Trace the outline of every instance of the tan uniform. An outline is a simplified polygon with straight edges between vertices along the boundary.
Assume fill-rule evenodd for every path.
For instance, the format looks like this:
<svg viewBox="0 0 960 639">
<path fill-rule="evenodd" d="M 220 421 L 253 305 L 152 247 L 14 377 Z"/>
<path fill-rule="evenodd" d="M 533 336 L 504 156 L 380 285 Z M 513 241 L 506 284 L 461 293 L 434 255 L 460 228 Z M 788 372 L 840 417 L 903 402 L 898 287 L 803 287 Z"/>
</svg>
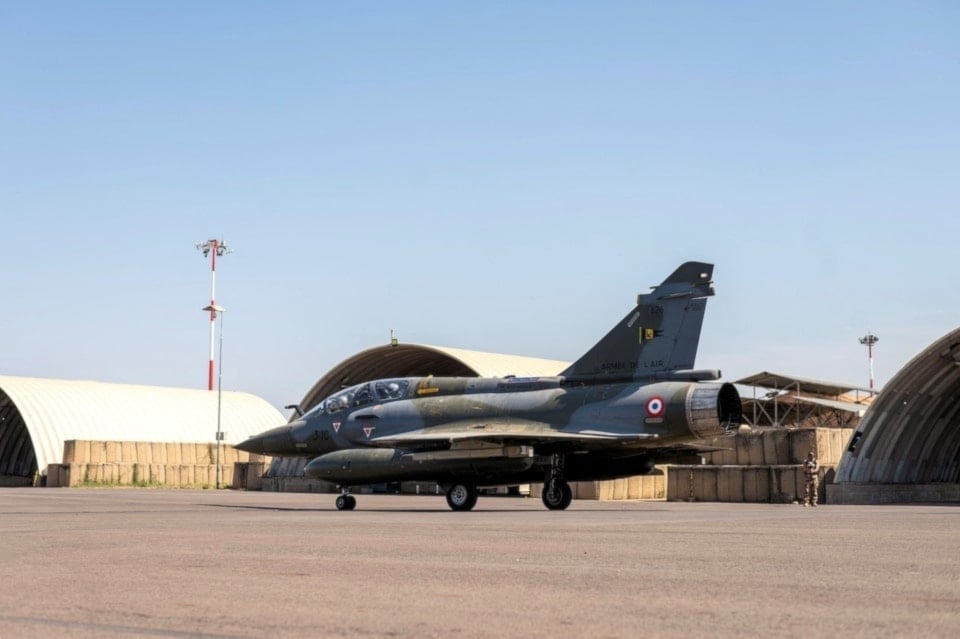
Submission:
<svg viewBox="0 0 960 639">
<path fill-rule="evenodd" d="M 818 502 L 819 470 L 819 464 L 816 457 L 809 456 L 803 464 L 803 468 L 805 476 L 805 490 L 804 505 L 816 507 Z"/>
</svg>

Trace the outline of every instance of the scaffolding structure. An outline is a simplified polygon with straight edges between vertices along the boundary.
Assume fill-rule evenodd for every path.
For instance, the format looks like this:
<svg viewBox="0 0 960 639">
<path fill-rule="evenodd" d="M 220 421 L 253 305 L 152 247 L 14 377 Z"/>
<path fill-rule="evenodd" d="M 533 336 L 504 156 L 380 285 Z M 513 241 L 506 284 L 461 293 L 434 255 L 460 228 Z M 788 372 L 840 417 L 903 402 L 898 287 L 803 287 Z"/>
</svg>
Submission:
<svg viewBox="0 0 960 639">
<path fill-rule="evenodd" d="M 784 375 L 765 371 L 734 381 L 740 388 L 744 423 L 752 428 L 759 427 L 814 428 L 820 427 L 837 428 L 850 428 L 855 427 L 875 396 L 875 390 L 835 382 Z"/>
</svg>

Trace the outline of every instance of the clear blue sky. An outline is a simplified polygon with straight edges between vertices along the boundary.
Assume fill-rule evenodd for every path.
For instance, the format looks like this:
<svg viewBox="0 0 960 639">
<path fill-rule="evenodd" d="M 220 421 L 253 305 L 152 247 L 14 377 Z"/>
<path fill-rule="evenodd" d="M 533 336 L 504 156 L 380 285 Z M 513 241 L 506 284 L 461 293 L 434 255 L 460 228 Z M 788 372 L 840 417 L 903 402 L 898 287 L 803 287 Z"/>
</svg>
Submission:
<svg viewBox="0 0 960 639">
<path fill-rule="evenodd" d="M 722 369 L 729 380 L 764 369 L 867 385 L 867 357 L 857 337 L 877 333 L 876 372 L 881 384 L 929 343 L 960 325 L 960 3 L 950 2 L 152 2 L 5 2 L 0 3 L 0 230 L 4 306 L 0 312 L 0 373 L 205 388 L 208 339 L 209 266 L 193 244 L 221 236 L 235 249 L 218 267 L 218 300 L 226 309 L 222 387 L 256 393 L 277 406 L 299 399 L 327 369 L 359 350 L 387 342 L 391 327 L 406 341 L 568 360 L 577 358 L 629 309 L 635 297 L 687 259 L 714 261 L 717 295 L 709 304 L 697 365 Z"/>
</svg>

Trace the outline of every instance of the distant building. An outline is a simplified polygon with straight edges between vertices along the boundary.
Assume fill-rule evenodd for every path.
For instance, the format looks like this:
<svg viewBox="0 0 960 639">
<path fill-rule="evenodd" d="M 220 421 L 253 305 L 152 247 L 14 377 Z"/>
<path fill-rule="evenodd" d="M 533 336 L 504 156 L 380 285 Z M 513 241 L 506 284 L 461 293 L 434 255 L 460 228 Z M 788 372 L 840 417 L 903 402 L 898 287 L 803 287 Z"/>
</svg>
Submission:
<svg viewBox="0 0 960 639">
<path fill-rule="evenodd" d="M 133 385 L 86 381 L 0 376 L 0 485 L 30 485 L 36 477 L 46 473 L 48 465 L 60 463 L 63 459 L 64 442 L 71 440 L 88 440 L 121 442 L 179 442 L 187 443 L 216 442 L 218 393 L 204 390 Z M 261 398 L 246 393 L 223 392 L 220 397 L 220 428 L 225 443 L 233 443 L 286 421 L 281 413 Z"/>
</svg>

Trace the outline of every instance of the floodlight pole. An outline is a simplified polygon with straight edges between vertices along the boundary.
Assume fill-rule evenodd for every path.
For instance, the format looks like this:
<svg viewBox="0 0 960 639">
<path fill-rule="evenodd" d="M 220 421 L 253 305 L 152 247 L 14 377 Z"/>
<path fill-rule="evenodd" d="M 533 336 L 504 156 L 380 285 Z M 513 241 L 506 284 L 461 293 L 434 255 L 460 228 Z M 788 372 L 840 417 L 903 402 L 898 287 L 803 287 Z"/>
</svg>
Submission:
<svg viewBox="0 0 960 639">
<path fill-rule="evenodd" d="M 216 309 L 215 295 L 215 280 L 216 258 L 231 252 L 230 248 L 221 240 L 211 239 L 201 243 L 197 243 L 196 248 L 202 252 L 205 257 L 209 256 L 211 260 L 211 298 L 210 305 L 203 310 Z M 215 330 L 216 310 L 210 310 L 210 335 L 209 350 L 208 373 L 208 390 L 212 391 L 214 388 L 214 364 Z"/>
<path fill-rule="evenodd" d="M 871 333 L 868 333 L 867 335 L 859 339 L 860 345 L 866 345 L 868 349 L 869 367 L 869 386 L 871 397 L 874 393 L 874 373 L 873 354 L 872 350 L 874 344 L 878 342 L 879 338 Z"/>
<path fill-rule="evenodd" d="M 220 318 L 219 348 L 218 365 L 217 394 L 217 420 L 216 443 L 216 489 L 219 490 L 222 482 L 222 475 L 220 454 L 221 444 L 223 437 L 221 429 L 222 386 L 223 341 L 223 321 L 224 309 L 220 308 L 219 314 Z"/>
<path fill-rule="evenodd" d="M 202 309 L 202 310 L 211 312 L 214 316 L 219 315 L 220 319 L 219 352 L 217 387 L 217 427 L 215 436 L 216 442 L 216 489 L 220 489 L 221 485 L 221 473 L 220 452 L 221 442 L 223 438 L 221 427 L 222 399 L 222 371 L 223 337 L 223 316 L 225 309 L 220 306 L 212 304 Z"/>
</svg>

